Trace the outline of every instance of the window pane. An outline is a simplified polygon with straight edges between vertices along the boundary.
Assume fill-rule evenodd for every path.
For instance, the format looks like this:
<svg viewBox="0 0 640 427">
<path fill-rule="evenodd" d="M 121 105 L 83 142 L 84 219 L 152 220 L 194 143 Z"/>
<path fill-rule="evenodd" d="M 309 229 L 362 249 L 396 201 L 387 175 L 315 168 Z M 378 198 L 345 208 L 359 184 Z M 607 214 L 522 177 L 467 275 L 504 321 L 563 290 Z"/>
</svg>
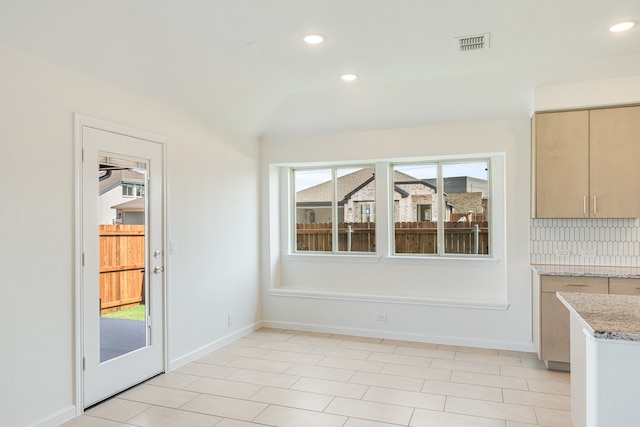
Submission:
<svg viewBox="0 0 640 427">
<path fill-rule="evenodd" d="M 438 232 L 437 225 L 438 211 L 437 164 L 415 164 L 413 165 L 397 165 L 393 167 L 393 202 L 394 220 L 395 254 L 438 254 Z"/>
<path fill-rule="evenodd" d="M 444 252 L 448 254 L 474 254 L 489 255 L 489 213 L 488 209 L 489 193 L 488 179 L 489 165 L 487 161 L 480 162 L 464 162 L 443 164 L 443 183 L 446 202 L 446 211 L 444 223 L 444 235 L 445 239 Z"/>
<path fill-rule="evenodd" d="M 295 243 L 296 251 L 331 252 L 332 246 L 333 185 L 331 169 L 314 169 L 312 170 L 294 170 L 295 212 L 296 234 Z"/>
<path fill-rule="evenodd" d="M 338 250 L 349 252 L 375 252 L 375 168 L 371 167 L 337 169 L 337 197 L 338 219 Z"/>
</svg>

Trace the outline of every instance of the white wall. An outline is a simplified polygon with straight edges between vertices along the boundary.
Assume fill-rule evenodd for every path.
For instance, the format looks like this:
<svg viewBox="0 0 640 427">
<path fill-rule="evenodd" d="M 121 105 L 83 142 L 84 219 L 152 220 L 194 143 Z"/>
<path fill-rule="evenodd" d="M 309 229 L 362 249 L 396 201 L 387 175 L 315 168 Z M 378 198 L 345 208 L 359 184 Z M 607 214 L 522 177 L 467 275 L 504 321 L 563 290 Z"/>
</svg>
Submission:
<svg viewBox="0 0 640 427">
<path fill-rule="evenodd" d="M 0 250 L 0 417 L 3 426 L 54 425 L 75 414 L 74 284 L 74 201 L 73 116 L 75 112 L 167 136 L 168 202 L 168 239 L 175 242 L 176 253 L 167 259 L 169 366 L 177 366 L 190 360 L 236 333 L 249 329 L 260 319 L 258 278 L 258 148 L 256 139 L 232 134 L 165 105 L 19 53 L 0 48 L 0 180 L 3 204 L 0 214 L 2 246 Z M 234 327 L 227 327 L 226 313 L 234 314 Z"/>
<path fill-rule="evenodd" d="M 288 137 L 267 137 L 262 141 L 263 241 L 263 325 L 417 340 L 510 349 L 531 350 L 531 299 L 529 257 L 529 219 L 530 124 L 527 117 L 519 120 L 434 125 L 415 128 Z M 383 255 L 379 262 L 342 262 L 334 257 L 322 262 L 306 261 L 287 256 L 281 233 L 286 226 L 281 224 L 283 186 L 278 184 L 279 165 L 321 162 L 341 162 L 422 156 L 429 157 L 495 153 L 504 156 L 503 171 L 498 162 L 494 164 L 497 180 L 493 182 L 492 195 L 495 201 L 504 200 L 504 205 L 493 206 L 495 265 L 472 263 L 395 263 Z M 387 322 L 375 321 L 378 313 L 387 313 Z M 385 212 L 378 212 L 378 221 L 384 221 Z"/>
<path fill-rule="evenodd" d="M 622 78 L 577 82 L 573 83 L 538 87 L 534 89 L 534 111 L 547 111 L 623 105 L 640 103 L 640 75 Z"/>
<path fill-rule="evenodd" d="M 113 222 L 116 218 L 117 214 L 116 209 L 112 209 L 113 206 L 132 200 L 132 198 L 125 198 L 122 194 L 122 186 L 119 185 L 100 195 L 98 200 L 99 206 L 98 210 L 99 214 L 99 218 L 98 220 L 100 224 L 113 224 Z"/>
</svg>

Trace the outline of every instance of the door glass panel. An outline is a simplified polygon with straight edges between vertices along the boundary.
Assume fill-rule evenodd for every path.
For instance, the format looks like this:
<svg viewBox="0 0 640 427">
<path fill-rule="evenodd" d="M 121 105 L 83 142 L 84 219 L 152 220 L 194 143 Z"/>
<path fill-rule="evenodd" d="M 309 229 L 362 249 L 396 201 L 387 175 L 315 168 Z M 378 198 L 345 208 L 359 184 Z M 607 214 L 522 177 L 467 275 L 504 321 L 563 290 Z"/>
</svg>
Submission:
<svg viewBox="0 0 640 427">
<path fill-rule="evenodd" d="M 146 250 L 146 235 L 145 230 L 147 219 L 144 187 L 147 175 L 146 165 L 134 161 L 99 155 L 98 160 L 99 166 L 98 205 L 100 277 L 99 283 L 100 347 L 100 362 L 104 362 L 144 347 L 148 344 L 147 329 Z"/>
</svg>

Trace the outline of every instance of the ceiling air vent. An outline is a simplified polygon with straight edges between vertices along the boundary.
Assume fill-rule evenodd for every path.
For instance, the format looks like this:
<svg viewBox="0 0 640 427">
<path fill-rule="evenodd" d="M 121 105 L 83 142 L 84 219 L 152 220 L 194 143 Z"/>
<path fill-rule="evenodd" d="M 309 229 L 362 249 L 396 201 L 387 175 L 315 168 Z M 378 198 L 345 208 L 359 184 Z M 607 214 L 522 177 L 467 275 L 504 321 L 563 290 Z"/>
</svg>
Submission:
<svg viewBox="0 0 640 427">
<path fill-rule="evenodd" d="M 483 50 L 489 48 L 490 37 L 490 33 L 484 33 L 484 34 L 456 37 L 455 40 L 455 48 L 457 52 L 467 52 L 479 50 Z"/>
</svg>

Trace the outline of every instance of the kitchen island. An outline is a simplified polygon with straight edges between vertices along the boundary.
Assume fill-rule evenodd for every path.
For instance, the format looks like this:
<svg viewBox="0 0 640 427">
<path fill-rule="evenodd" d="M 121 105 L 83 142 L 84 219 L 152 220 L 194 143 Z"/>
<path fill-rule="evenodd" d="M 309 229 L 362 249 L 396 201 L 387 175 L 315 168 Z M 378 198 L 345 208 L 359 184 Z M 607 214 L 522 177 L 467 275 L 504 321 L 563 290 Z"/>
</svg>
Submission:
<svg viewBox="0 0 640 427">
<path fill-rule="evenodd" d="M 574 427 L 591 426 L 638 426 L 640 421 L 640 296 L 568 292 L 558 292 L 557 297 L 570 311 L 571 369 L 572 418 Z"/>
<path fill-rule="evenodd" d="M 640 279 L 640 267 L 616 266 L 597 266 L 575 265 L 532 264 L 531 267 L 539 276 L 556 276 L 579 277 L 604 277 L 613 278 L 636 279 Z"/>
</svg>

